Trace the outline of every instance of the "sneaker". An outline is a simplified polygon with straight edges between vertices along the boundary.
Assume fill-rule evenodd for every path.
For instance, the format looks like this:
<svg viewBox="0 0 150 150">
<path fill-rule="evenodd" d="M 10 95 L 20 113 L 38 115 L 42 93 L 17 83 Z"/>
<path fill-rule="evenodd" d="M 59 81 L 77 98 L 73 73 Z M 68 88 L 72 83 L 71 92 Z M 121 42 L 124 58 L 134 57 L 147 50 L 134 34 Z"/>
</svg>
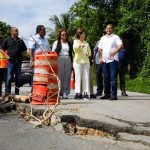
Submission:
<svg viewBox="0 0 150 150">
<path fill-rule="evenodd" d="M 101 97 L 99 98 L 101 99 L 109 99 L 110 97 L 110 95 L 105 95 Z"/>
<path fill-rule="evenodd" d="M 129 96 L 125 93 L 127 92 L 123 92 L 122 91 L 121 96 Z"/>
<path fill-rule="evenodd" d="M 90 100 L 89 96 L 86 94 L 83 96 L 84 100 Z"/>
<path fill-rule="evenodd" d="M 64 99 L 68 99 L 68 95 L 65 93 L 64 92 L 63 97 Z"/>
<path fill-rule="evenodd" d="M 81 92 L 79 95 L 79 99 L 82 99 L 83 97 Z"/>
<path fill-rule="evenodd" d="M 90 94 L 90 98 L 96 99 L 94 98 L 96 98 L 95 94 Z"/>
<path fill-rule="evenodd" d="M 80 95 L 76 93 L 76 96 L 75 94 L 74 99 L 80 99 L 79 96 Z"/>
</svg>

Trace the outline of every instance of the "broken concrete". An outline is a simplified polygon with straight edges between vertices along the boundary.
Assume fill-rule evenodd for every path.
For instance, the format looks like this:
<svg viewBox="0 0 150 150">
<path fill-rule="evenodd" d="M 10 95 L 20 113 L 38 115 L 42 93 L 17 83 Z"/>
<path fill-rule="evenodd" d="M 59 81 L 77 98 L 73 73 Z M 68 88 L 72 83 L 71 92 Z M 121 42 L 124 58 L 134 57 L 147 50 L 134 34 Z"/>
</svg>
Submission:
<svg viewBox="0 0 150 150">
<path fill-rule="evenodd" d="M 4 103 L 1 103 L 0 106 L 0 113 L 5 113 L 13 111 L 11 110 L 16 110 L 16 104 L 13 102 L 8 102 Z"/>
<path fill-rule="evenodd" d="M 119 133 L 117 134 L 118 140 L 130 141 L 143 144 L 149 146 L 150 146 L 150 136 L 139 135 L 135 135 L 127 133 Z"/>
<path fill-rule="evenodd" d="M 137 134 L 141 135 L 141 138 L 148 137 L 150 136 L 150 95 L 138 93 L 128 92 L 129 97 L 124 97 L 118 96 L 118 101 L 101 100 L 99 99 L 87 101 L 81 100 L 74 100 L 72 94 L 68 100 L 62 100 L 60 104 L 53 115 L 51 122 L 56 130 L 62 132 L 62 127 L 63 123 L 68 124 L 73 121 L 79 128 L 89 128 L 112 134 L 116 139 L 122 141 L 118 141 L 114 140 L 114 144 L 118 144 L 123 145 L 120 147 L 126 147 L 131 150 L 136 150 L 136 147 L 140 147 L 139 150 L 146 150 L 150 147 L 146 140 L 143 142 L 138 142 L 137 144 L 138 138 L 134 141 L 135 140 L 125 140 L 118 137 L 119 133 L 132 134 L 138 135 Z M 35 106 L 37 105 L 33 106 L 32 105 L 34 114 L 37 116 L 43 113 L 45 109 L 45 106 Z M 27 107 L 30 109 L 30 104 L 22 104 L 22 107 Z M 108 139 L 103 142 L 107 142 Z M 132 146 L 134 147 L 130 147 L 130 143 Z M 62 122 L 62 125 L 59 123 Z M 49 106 L 50 108 L 53 106 Z"/>
</svg>

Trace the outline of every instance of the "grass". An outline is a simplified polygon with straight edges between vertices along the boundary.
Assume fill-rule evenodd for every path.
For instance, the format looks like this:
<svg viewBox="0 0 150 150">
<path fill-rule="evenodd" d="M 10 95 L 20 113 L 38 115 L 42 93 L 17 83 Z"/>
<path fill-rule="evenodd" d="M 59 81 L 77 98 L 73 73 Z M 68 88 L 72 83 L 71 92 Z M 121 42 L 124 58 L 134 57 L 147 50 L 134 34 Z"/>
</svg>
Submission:
<svg viewBox="0 0 150 150">
<path fill-rule="evenodd" d="M 150 79 L 146 78 L 148 79 L 144 78 L 146 79 L 142 79 L 138 77 L 134 79 L 129 79 L 129 77 L 127 77 L 126 82 L 126 88 L 128 91 L 137 92 L 150 94 Z"/>
</svg>

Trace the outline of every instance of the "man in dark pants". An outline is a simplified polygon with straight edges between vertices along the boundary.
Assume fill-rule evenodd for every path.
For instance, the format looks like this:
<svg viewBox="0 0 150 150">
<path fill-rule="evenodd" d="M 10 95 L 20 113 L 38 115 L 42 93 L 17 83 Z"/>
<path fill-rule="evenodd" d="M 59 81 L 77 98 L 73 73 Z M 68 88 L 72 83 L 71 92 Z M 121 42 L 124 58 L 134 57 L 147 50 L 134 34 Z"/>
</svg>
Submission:
<svg viewBox="0 0 150 150">
<path fill-rule="evenodd" d="M 96 78 L 97 90 L 95 96 L 98 97 L 96 96 L 101 96 L 103 91 L 103 78 L 102 71 L 103 73 L 102 68 L 103 65 L 99 63 L 99 52 L 98 47 L 99 41 L 98 41 L 95 46 L 94 49 L 95 60 L 96 66 Z"/>
<path fill-rule="evenodd" d="M 107 34 L 101 38 L 101 39 L 98 46 L 99 47 L 100 55 L 100 64 L 103 64 L 104 83 L 105 91 L 105 95 L 102 97 L 100 98 L 102 99 L 117 100 L 117 84 L 118 66 L 118 52 L 122 47 L 122 42 L 118 35 L 113 34 L 113 28 L 112 24 L 108 24 L 106 27 L 106 32 Z"/>
<path fill-rule="evenodd" d="M 119 62 L 119 66 L 118 70 L 120 83 L 121 96 L 129 96 L 126 94 L 125 81 L 125 76 L 128 68 L 129 71 L 130 69 L 130 64 L 129 63 L 127 50 L 123 45 L 123 48 L 118 52 Z"/>
<path fill-rule="evenodd" d="M 5 40 L 1 47 L 4 51 L 7 50 L 8 54 L 8 55 L 10 58 L 8 62 L 7 74 L 6 85 L 6 91 L 5 96 L 9 96 L 7 95 L 11 94 L 11 85 L 12 79 L 14 76 L 15 74 L 15 94 L 18 95 L 19 95 L 20 79 L 21 67 L 23 56 L 25 55 L 27 48 L 23 40 L 18 37 L 19 33 L 17 28 L 16 27 L 12 27 L 11 30 L 11 36 Z"/>
<path fill-rule="evenodd" d="M 97 97 L 102 95 L 103 89 L 103 64 L 100 64 L 99 59 L 99 54 L 100 56 L 98 45 L 100 41 L 100 39 L 96 44 L 94 48 L 94 54 L 96 66 L 96 77 L 97 91 L 95 95 Z M 106 31 L 103 31 L 103 37 L 106 33 Z"/>
</svg>

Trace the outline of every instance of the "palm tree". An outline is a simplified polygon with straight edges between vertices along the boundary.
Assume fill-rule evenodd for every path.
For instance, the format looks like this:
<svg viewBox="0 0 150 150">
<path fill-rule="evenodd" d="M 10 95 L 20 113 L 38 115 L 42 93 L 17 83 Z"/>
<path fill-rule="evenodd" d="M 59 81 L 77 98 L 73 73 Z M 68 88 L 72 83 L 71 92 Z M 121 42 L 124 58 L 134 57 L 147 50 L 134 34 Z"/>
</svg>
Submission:
<svg viewBox="0 0 150 150">
<path fill-rule="evenodd" d="M 50 28 L 49 29 L 49 37 L 50 37 L 49 39 L 50 43 L 54 42 L 56 40 L 58 33 L 60 29 L 64 29 L 67 30 L 68 33 L 70 37 L 73 37 L 75 32 L 75 26 L 74 22 L 75 18 L 73 16 L 72 17 L 70 13 L 64 13 L 66 14 L 61 14 L 59 18 L 57 15 L 52 16 L 49 20 L 54 24 L 54 29 Z"/>
</svg>

